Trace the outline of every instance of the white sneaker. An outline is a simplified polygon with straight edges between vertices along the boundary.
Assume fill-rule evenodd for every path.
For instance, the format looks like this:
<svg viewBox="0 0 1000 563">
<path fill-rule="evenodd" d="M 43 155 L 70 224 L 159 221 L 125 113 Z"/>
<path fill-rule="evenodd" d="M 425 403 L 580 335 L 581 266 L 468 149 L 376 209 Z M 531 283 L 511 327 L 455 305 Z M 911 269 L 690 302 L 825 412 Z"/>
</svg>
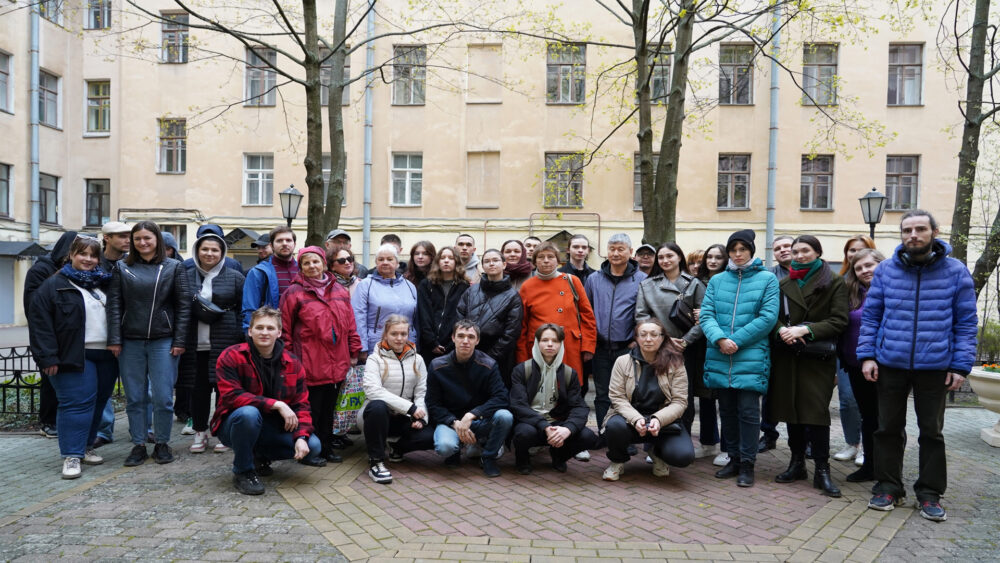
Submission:
<svg viewBox="0 0 1000 563">
<path fill-rule="evenodd" d="M 722 452 L 717 455 L 714 459 L 712 463 L 716 466 L 721 466 L 719 467 L 726 466 L 730 462 L 730 458 L 727 452 Z"/>
<path fill-rule="evenodd" d="M 368 473 L 370 477 L 375 483 L 386 484 L 392 482 L 392 476 L 390 472 L 386 467 L 383 462 L 378 462 L 373 465 L 371 465 Z"/>
<path fill-rule="evenodd" d="M 715 444 L 711 445 L 699 445 L 695 450 L 695 458 L 699 458 L 706 457 L 715 456 L 719 454 L 721 450 L 719 444 Z"/>
<path fill-rule="evenodd" d="M 590 461 L 591 456 L 588 450 L 583 450 L 575 455 L 575 459 L 579 461 L 586 462 Z"/>
<path fill-rule="evenodd" d="M 192 453 L 202 453 L 206 450 L 209 438 L 206 432 L 196 432 L 195 435 L 194 440 L 188 450 Z"/>
<path fill-rule="evenodd" d="M 104 459 L 100 456 L 92 449 L 86 450 L 84 458 L 82 459 L 82 463 L 89 465 L 99 465 L 104 463 Z"/>
<path fill-rule="evenodd" d="M 617 481 L 624 472 L 624 463 L 613 462 L 604 470 L 602 478 L 606 481 Z"/>
<path fill-rule="evenodd" d="M 853 445 L 848 445 L 847 447 L 832 456 L 834 460 L 841 461 L 846 461 L 855 459 L 858 454 L 859 448 Z"/>
<path fill-rule="evenodd" d="M 654 476 L 659 477 L 664 477 L 669 476 L 670 472 L 670 466 L 663 460 L 656 456 L 652 456 L 653 458 L 653 468 L 652 472 Z"/>
<path fill-rule="evenodd" d="M 864 454 L 863 452 L 860 448 L 859 451 L 856 457 L 855 458 L 854 462 L 856 466 L 860 467 L 864 465 Z"/>
<path fill-rule="evenodd" d="M 230 448 L 219 441 L 213 448 L 213 452 L 219 454 L 217 453 L 222 453 L 229 452 Z"/>
<path fill-rule="evenodd" d="M 64 461 L 62 472 L 62 479 L 75 479 L 81 476 L 81 471 L 80 458 L 72 457 L 66 457 Z"/>
<path fill-rule="evenodd" d="M 645 463 L 649 464 L 653 464 L 654 463 L 653 458 L 652 456 L 648 455 L 645 458 Z"/>
<path fill-rule="evenodd" d="M 181 433 L 183 435 L 194 435 L 196 432 L 193 427 L 193 419 L 189 417 L 186 421 L 186 425 L 182 428 Z"/>
</svg>

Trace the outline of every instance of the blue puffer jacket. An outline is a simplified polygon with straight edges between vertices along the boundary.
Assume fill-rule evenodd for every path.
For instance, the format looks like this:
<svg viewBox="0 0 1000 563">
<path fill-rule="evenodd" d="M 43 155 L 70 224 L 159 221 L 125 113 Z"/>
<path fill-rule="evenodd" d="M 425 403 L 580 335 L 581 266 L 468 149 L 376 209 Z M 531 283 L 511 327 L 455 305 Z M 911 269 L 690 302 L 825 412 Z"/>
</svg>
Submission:
<svg viewBox="0 0 1000 563">
<path fill-rule="evenodd" d="M 381 340 L 385 321 L 391 314 L 399 314 L 410 320 L 410 342 L 418 342 L 418 332 L 415 318 L 417 307 L 417 291 L 413 284 L 398 274 L 393 278 L 388 279 L 373 271 L 370 276 L 360 281 L 351 297 L 357 330 L 360 337 L 363 352 L 371 353 Z"/>
<path fill-rule="evenodd" d="M 766 393 L 770 370 L 770 351 L 768 336 L 777 321 L 779 305 L 779 285 L 775 275 L 765 269 L 758 257 L 744 271 L 728 270 L 711 278 L 703 300 L 699 319 L 708 344 L 704 376 L 705 386 L 714 389 L 734 388 Z M 716 341 L 729 337 L 740 349 L 731 356 L 722 354 Z"/>
<path fill-rule="evenodd" d="M 280 309 L 280 295 L 278 279 L 275 269 L 272 263 L 272 256 L 253 267 L 246 275 L 243 290 L 242 307 L 243 329 L 244 333 L 248 330 L 252 313 L 261 306 L 267 305 L 276 309 Z"/>
<path fill-rule="evenodd" d="M 880 364 L 899 369 L 916 370 L 945 370 L 963 375 L 970 373 L 976 354 L 977 315 L 974 285 L 967 267 L 958 260 L 948 257 L 952 249 L 946 242 L 936 239 L 933 247 L 934 257 L 924 265 L 907 264 L 902 256 L 904 245 L 898 246 L 891 259 L 881 262 L 876 269 L 865 301 L 857 352 L 858 360 L 874 359 Z"/>
</svg>

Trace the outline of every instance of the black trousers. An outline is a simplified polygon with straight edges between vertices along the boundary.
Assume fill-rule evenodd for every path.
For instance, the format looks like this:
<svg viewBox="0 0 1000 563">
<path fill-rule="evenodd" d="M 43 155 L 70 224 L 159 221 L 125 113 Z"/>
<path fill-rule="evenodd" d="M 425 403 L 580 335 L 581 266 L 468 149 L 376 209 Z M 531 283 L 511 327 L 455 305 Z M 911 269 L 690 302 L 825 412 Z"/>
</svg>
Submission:
<svg viewBox="0 0 1000 563">
<path fill-rule="evenodd" d="M 686 467 L 694 461 L 694 449 L 692 441 L 687 431 L 682 428 L 681 433 L 670 435 L 661 432 L 657 437 L 648 433 L 644 436 L 640 436 L 637 430 L 620 415 L 616 414 L 607 421 L 604 431 L 607 443 L 607 456 L 610 461 L 621 463 L 627 462 L 630 458 L 627 449 L 629 445 L 636 443 L 653 443 L 652 454 L 661 459 L 671 466 L 680 467 Z"/>
<path fill-rule="evenodd" d="M 335 410 L 337 404 L 341 382 L 311 386 L 308 386 L 310 409 L 315 435 L 319 438 L 322 448 L 321 455 L 326 455 L 332 451 L 333 428 L 332 428 Z"/>
<path fill-rule="evenodd" d="M 207 430 L 212 403 L 212 396 L 213 390 L 218 395 L 217 387 L 210 382 L 209 351 L 197 351 L 196 356 L 196 370 L 194 386 L 190 394 L 190 413 L 193 429 L 198 432 L 203 432 Z M 176 392 L 180 395 L 180 389 Z"/>
<path fill-rule="evenodd" d="M 403 454 L 408 452 L 433 449 L 434 445 L 433 435 L 434 431 L 433 426 L 427 425 L 420 429 L 414 429 L 411 425 L 412 421 L 409 416 L 399 414 L 392 411 L 384 401 L 374 400 L 367 404 L 363 413 L 364 429 L 364 435 L 370 461 L 385 461 L 385 448 L 387 440 L 391 435 L 400 437 L 394 444 L 394 449 L 399 453 Z"/>
<path fill-rule="evenodd" d="M 530 463 L 529 448 L 548 445 L 545 431 L 526 423 L 516 423 L 513 430 L 513 443 L 517 465 L 522 465 Z M 563 446 L 556 448 L 549 447 L 552 460 L 564 462 L 584 450 L 597 449 L 597 436 L 589 429 L 585 427 L 572 434 L 564 441 Z"/>
<path fill-rule="evenodd" d="M 861 471 L 873 472 L 875 458 L 873 444 L 874 434 L 878 427 L 878 403 L 877 384 L 866 380 L 863 375 L 860 368 L 844 367 L 849 376 L 853 393 L 858 406 L 861 417 L 861 436 L 864 453 L 864 463 Z"/>
<path fill-rule="evenodd" d="M 918 478 L 913 487 L 918 501 L 937 502 L 944 493 L 947 485 L 947 469 L 943 431 L 945 407 L 948 392 L 945 385 L 946 371 L 926 370 L 913 371 L 896 369 L 880 365 L 877 383 L 879 428 L 874 434 L 873 444 L 875 485 L 871 491 L 902 497 L 905 493 L 902 477 L 903 456 L 906 442 L 905 428 L 907 412 L 907 399 L 911 389 L 919 432 L 919 459 Z"/>
<path fill-rule="evenodd" d="M 788 444 L 793 455 L 805 456 L 807 443 L 811 445 L 812 458 L 818 467 L 829 463 L 830 426 L 823 425 L 787 424 L 788 436 Z"/>
<path fill-rule="evenodd" d="M 43 373 L 39 369 L 40 380 L 41 384 L 40 388 L 39 403 L 39 423 L 44 426 L 49 426 L 56 427 L 56 417 L 59 403 L 54 388 L 51 383 L 48 376 Z"/>
</svg>

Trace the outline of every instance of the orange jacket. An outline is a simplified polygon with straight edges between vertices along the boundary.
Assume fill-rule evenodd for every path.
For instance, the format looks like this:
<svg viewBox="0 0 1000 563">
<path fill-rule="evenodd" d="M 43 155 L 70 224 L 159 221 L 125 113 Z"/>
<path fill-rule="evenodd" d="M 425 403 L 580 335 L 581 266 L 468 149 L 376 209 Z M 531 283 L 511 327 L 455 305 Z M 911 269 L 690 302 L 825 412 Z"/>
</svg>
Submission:
<svg viewBox="0 0 1000 563">
<path fill-rule="evenodd" d="M 564 273 L 551 280 L 543 280 L 537 277 L 532 277 L 525 281 L 519 292 L 523 303 L 522 328 L 517 350 L 517 359 L 519 363 L 531 359 L 535 330 L 544 323 L 552 323 L 560 325 L 565 329 L 564 353 L 564 363 L 572 367 L 581 378 L 582 383 L 583 365 L 582 354 L 586 352 L 593 353 L 596 347 L 597 327 L 594 313 L 583 286 L 577 277 Z M 575 290 L 579 300 L 574 304 L 574 295 L 570 283 Z M 579 322 L 576 316 L 579 309 Z"/>
</svg>

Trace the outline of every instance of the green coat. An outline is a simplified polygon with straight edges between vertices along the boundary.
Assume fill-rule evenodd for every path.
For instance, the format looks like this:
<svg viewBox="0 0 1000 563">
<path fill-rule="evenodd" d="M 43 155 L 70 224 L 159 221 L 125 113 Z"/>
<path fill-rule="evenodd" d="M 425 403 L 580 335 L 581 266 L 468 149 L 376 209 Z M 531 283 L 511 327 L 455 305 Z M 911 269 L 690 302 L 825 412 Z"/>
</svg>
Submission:
<svg viewBox="0 0 1000 563">
<path fill-rule="evenodd" d="M 848 325 L 848 297 L 844 281 L 824 264 L 822 269 L 812 276 L 801 289 L 796 280 L 785 278 L 779 284 L 781 302 L 778 321 L 772 334 L 772 365 L 769 389 L 769 403 L 772 420 L 792 424 L 831 425 L 829 406 L 835 385 L 836 355 L 824 360 L 795 354 L 779 340 L 778 329 L 808 322 L 815 340 L 837 339 Z"/>
</svg>

